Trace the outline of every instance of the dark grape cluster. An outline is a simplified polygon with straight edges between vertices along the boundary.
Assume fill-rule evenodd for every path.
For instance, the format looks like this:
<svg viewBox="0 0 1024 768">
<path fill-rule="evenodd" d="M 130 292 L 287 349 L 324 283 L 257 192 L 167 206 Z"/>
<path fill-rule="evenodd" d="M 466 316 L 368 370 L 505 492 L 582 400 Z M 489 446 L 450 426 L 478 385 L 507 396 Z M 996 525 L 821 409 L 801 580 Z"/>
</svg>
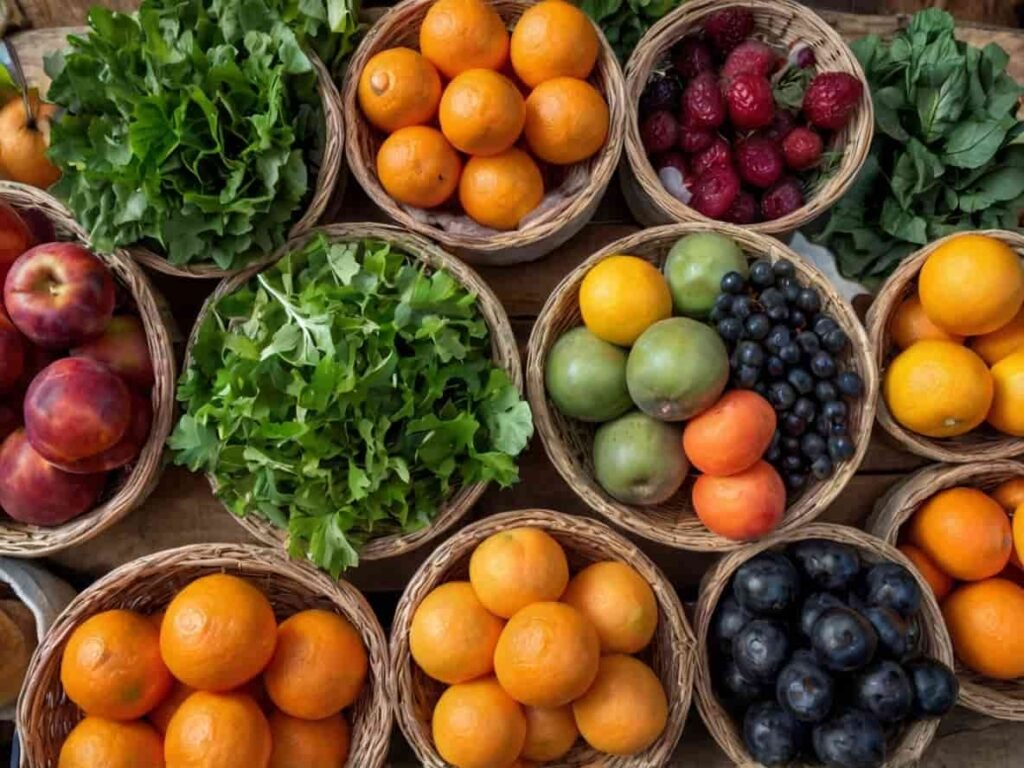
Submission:
<svg viewBox="0 0 1024 768">
<path fill-rule="evenodd" d="M 841 360 L 851 341 L 831 314 L 823 311 L 820 293 L 798 280 L 792 261 L 782 259 L 774 263 L 761 259 L 752 264 L 747 278 L 735 271 L 725 275 L 710 318 L 729 350 L 733 386 L 757 391 L 770 402 L 778 414 L 778 426 L 765 459 L 778 469 L 790 493 L 799 493 L 811 479 L 824 480 L 832 475 L 837 465 L 853 456 L 856 447 L 849 433 L 849 400 L 861 396 L 864 382 L 856 372 L 842 368 Z"/>
</svg>

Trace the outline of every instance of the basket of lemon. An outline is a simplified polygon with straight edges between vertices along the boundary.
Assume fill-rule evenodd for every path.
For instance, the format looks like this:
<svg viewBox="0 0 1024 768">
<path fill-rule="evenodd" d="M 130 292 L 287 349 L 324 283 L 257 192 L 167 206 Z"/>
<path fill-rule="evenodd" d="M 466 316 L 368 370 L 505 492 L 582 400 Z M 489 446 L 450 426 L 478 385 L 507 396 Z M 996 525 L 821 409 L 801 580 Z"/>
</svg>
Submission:
<svg viewBox="0 0 1024 768">
<path fill-rule="evenodd" d="M 273 764 L 344 765 L 351 754 L 362 768 L 383 766 L 393 717 L 387 697 L 389 682 L 385 636 L 371 608 L 357 590 L 273 549 L 241 545 L 211 544 L 190 546 L 146 556 L 118 568 L 76 597 L 45 635 L 29 667 L 18 710 L 23 766 L 90 765 L 265 765 Z"/>
<path fill-rule="evenodd" d="M 613 52 L 597 26 L 573 5 L 555 0 L 404 0 L 383 16 L 367 34 L 349 65 L 342 96 L 347 131 L 346 154 L 351 170 L 376 205 L 403 227 L 432 238 L 473 264 L 509 264 L 537 259 L 569 239 L 591 218 L 616 168 L 623 142 L 625 100 L 622 74 Z"/>
</svg>

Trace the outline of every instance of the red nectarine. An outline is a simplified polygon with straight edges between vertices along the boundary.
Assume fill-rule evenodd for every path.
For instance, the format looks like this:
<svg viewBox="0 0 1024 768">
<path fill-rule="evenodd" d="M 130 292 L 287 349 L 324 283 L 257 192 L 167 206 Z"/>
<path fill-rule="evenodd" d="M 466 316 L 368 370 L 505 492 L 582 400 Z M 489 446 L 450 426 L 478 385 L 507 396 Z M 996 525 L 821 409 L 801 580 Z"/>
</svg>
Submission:
<svg viewBox="0 0 1024 768">
<path fill-rule="evenodd" d="M 154 373 L 144 328 L 142 322 L 137 316 L 121 315 L 113 318 L 101 335 L 71 350 L 71 355 L 90 358 L 104 364 L 124 379 L 127 383 L 144 390 L 150 390 L 154 384 Z"/>
<path fill-rule="evenodd" d="M 0 290 L 2 290 L 7 273 L 14 262 L 19 257 L 34 244 L 34 239 L 28 225 L 14 208 L 5 202 L 0 201 Z"/>
<path fill-rule="evenodd" d="M 67 464 L 61 463 L 55 464 L 62 470 L 76 474 L 89 474 L 109 471 L 123 466 L 137 458 L 149 437 L 152 421 L 152 406 L 149 399 L 133 391 L 130 395 L 131 399 L 131 420 L 128 428 L 121 440 L 112 447 L 98 455 Z"/>
<path fill-rule="evenodd" d="M 22 378 L 25 367 L 25 343 L 23 337 L 0 306 L 0 395 L 4 394 L 16 389 Z"/>
</svg>

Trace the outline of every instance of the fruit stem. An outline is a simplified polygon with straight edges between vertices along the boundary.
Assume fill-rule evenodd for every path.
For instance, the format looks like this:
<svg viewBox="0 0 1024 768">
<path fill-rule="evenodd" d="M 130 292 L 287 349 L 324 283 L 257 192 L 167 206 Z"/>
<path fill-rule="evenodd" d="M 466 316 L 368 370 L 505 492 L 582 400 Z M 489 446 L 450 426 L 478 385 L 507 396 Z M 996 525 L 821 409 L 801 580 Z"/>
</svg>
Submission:
<svg viewBox="0 0 1024 768">
<path fill-rule="evenodd" d="M 13 70 L 13 77 L 19 89 L 23 102 L 26 118 L 26 127 L 31 130 L 35 129 L 36 123 L 32 108 L 27 81 L 15 46 L 6 40 L 4 44 L 7 50 Z"/>
</svg>

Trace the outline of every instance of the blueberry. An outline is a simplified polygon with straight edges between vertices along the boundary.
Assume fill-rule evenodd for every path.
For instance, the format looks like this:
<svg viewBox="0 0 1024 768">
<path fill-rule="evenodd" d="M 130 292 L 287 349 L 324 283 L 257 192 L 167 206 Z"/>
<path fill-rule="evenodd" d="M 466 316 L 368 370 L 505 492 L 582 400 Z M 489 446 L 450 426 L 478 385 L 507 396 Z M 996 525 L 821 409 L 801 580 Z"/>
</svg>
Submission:
<svg viewBox="0 0 1024 768">
<path fill-rule="evenodd" d="M 782 411 L 787 410 L 792 407 L 797 398 L 796 393 L 791 385 L 785 382 L 774 382 L 769 389 L 769 400 L 773 406 L 778 411 Z"/>
<path fill-rule="evenodd" d="M 815 459 L 826 454 L 827 450 L 827 445 L 825 440 L 822 436 L 815 432 L 808 432 L 801 438 L 801 450 L 805 456 L 811 459 Z"/>
<path fill-rule="evenodd" d="M 786 302 L 785 296 L 779 288 L 773 286 L 765 289 L 760 293 L 759 298 L 760 303 L 766 308 L 776 306 L 784 306 Z"/>
<path fill-rule="evenodd" d="M 800 395 L 804 395 L 809 394 L 813 389 L 816 382 L 809 372 L 802 368 L 794 368 L 789 370 L 786 379 Z"/>
<path fill-rule="evenodd" d="M 784 471 L 791 472 L 796 472 L 803 469 L 804 461 L 798 454 L 792 454 L 784 457 L 781 462 L 781 466 Z"/>
<path fill-rule="evenodd" d="M 815 396 L 818 401 L 822 403 L 837 399 L 838 393 L 836 386 L 832 382 L 825 380 L 819 380 L 815 386 Z"/>
<path fill-rule="evenodd" d="M 790 308 L 788 323 L 791 328 L 798 329 L 803 329 L 806 325 L 806 316 L 804 312 L 799 309 L 794 308 Z"/>
<path fill-rule="evenodd" d="M 838 328 L 838 326 L 834 319 L 828 315 L 820 314 L 815 317 L 812 324 L 813 331 L 820 336 L 824 336 L 831 331 Z"/>
<path fill-rule="evenodd" d="M 773 285 L 775 281 L 775 275 L 771 263 L 765 260 L 757 260 L 751 266 L 749 272 L 750 281 L 752 285 L 763 288 L 769 287 Z"/>
<path fill-rule="evenodd" d="M 850 437 L 845 434 L 839 434 L 828 437 L 828 451 L 830 456 L 835 462 L 844 461 L 852 458 L 856 451 L 856 446 Z"/>
<path fill-rule="evenodd" d="M 760 312 L 751 315 L 747 318 L 745 324 L 746 336 L 751 339 L 756 340 L 762 340 L 768 335 L 772 327 L 771 321 L 766 314 Z"/>
<path fill-rule="evenodd" d="M 744 321 L 752 312 L 751 299 L 745 295 L 734 296 L 731 309 L 734 316 Z"/>
<path fill-rule="evenodd" d="M 821 306 L 821 302 L 818 292 L 812 288 L 803 288 L 799 293 L 795 302 L 798 308 L 808 313 L 813 313 L 818 312 Z"/>
<path fill-rule="evenodd" d="M 776 355 L 770 355 L 765 362 L 765 370 L 768 375 L 773 378 L 780 378 L 784 376 L 787 368 L 781 358 Z"/>
<path fill-rule="evenodd" d="M 828 350 L 834 353 L 838 353 L 844 350 L 848 346 L 849 338 L 841 328 L 837 328 L 825 334 L 822 338 L 822 345 Z"/>
<path fill-rule="evenodd" d="M 910 714 L 913 704 L 913 690 L 911 682 L 901 666 L 891 660 L 884 660 L 873 664 L 857 676 L 854 682 L 854 701 L 857 706 L 875 716 L 879 721 L 891 723 L 903 720 Z"/>
<path fill-rule="evenodd" d="M 819 351 L 812 356 L 810 362 L 810 368 L 812 373 L 819 378 L 824 379 L 831 379 L 836 373 L 836 365 L 834 359 L 830 353 L 826 351 Z"/>
<path fill-rule="evenodd" d="M 845 396 L 850 397 L 859 397 L 863 392 L 863 382 L 861 377 L 856 373 L 852 371 L 845 371 L 838 374 L 836 380 L 836 384 L 840 393 Z"/>
<path fill-rule="evenodd" d="M 717 307 L 712 307 L 712 308 L 708 316 L 708 319 L 711 323 L 716 324 L 726 317 L 728 317 L 726 313 Z"/>
<path fill-rule="evenodd" d="M 792 278 L 795 274 L 795 267 L 791 261 L 787 259 L 780 259 L 772 265 L 775 276 L 779 278 Z"/>
<path fill-rule="evenodd" d="M 774 464 L 778 462 L 782 458 L 781 447 L 778 443 L 773 443 L 768 448 L 763 455 L 763 459 L 768 462 Z"/>
<path fill-rule="evenodd" d="M 771 320 L 775 322 L 784 322 L 788 320 L 789 316 L 789 309 L 783 305 L 775 305 L 767 308 L 766 313 Z"/>
<path fill-rule="evenodd" d="M 800 581 L 798 572 L 792 562 L 782 554 L 774 551 L 765 551 L 751 558 L 738 567 L 732 579 L 732 592 L 741 606 L 748 611 L 760 615 L 781 615 L 787 613 L 798 602 L 800 590 Z"/>
<path fill-rule="evenodd" d="M 753 389 L 758 382 L 760 373 L 759 367 L 751 365 L 741 365 L 736 369 L 735 376 L 735 382 L 738 387 L 744 389 Z"/>
<path fill-rule="evenodd" d="M 800 360 L 801 353 L 797 344 L 791 342 L 780 348 L 778 355 L 788 364 L 793 365 L 797 364 Z"/>
<path fill-rule="evenodd" d="M 758 394 L 763 398 L 767 399 L 768 393 L 768 383 L 762 379 L 758 380 L 753 389 Z"/>
<path fill-rule="evenodd" d="M 742 341 L 737 347 L 737 358 L 740 364 L 750 366 L 759 367 L 763 364 L 765 356 L 764 351 L 760 345 L 753 341 Z"/>
<path fill-rule="evenodd" d="M 905 618 L 913 616 L 920 608 L 922 596 L 920 588 L 916 580 L 908 570 L 899 564 L 890 562 L 882 562 L 871 567 L 866 573 L 864 597 L 869 605 L 890 607 Z"/>
<path fill-rule="evenodd" d="M 812 355 L 820 350 L 820 341 L 817 335 L 809 331 L 803 331 L 797 335 L 796 340 L 801 349 L 805 354 Z"/>
<path fill-rule="evenodd" d="M 718 334 L 726 341 L 736 341 L 741 338 L 743 331 L 743 322 L 739 319 L 735 317 L 726 317 L 718 322 L 717 327 Z"/>
<path fill-rule="evenodd" d="M 845 403 L 840 400 L 833 400 L 825 403 L 822 409 L 822 413 L 832 424 L 841 423 L 845 423 L 848 415 L 848 409 Z"/>
<path fill-rule="evenodd" d="M 816 411 L 813 401 L 806 397 L 799 397 L 792 408 L 792 413 L 808 423 L 814 422 Z M 791 378 L 790 383 L 795 385 Z"/>
<path fill-rule="evenodd" d="M 806 486 L 807 480 L 807 475 L 802 472 L 788 472 L 783 479 L 788 490 L 795 493 L 800 491 Z"/>
<path fill-rule="evenodd" d="M 786 625 L 779 621 L 767 619 L 755 619 L 744 626 L 734 637 L 732 643 L 732 655 L 740 672 L 744 677 L 759 682 L 766 683 L 774 681 L 790 654 L 790 643 Z"/>
<path fill-rule="evenodd" d="M 743 276 L 738 272 L 734 271 L 730 271 L 723 276 L 721 280 L 720 287 L 723 292 L 736 295 L 741 294 L 746 288 L 746 282 Z"/>
<path fill-rule="evenodd" d="M 834 697 L 834 683 L 831 675 L 818 665 L 811 654 L 798 651 L 790 661 L 780 671 L 776 684 L 776 697 L 781 706 L 801 722 L 816 723 L 826 719 L 831 709 Z"/>
<path fill-rule="evenodd" d="M 847 589 L 853 584 L 861 569 L 860 559 L 856 550 L 842 543 L 813 538 L 801 540 L 790 547 L 789 553 L 796 565 L 798 571 L 806 583 L 813 584 L 815 588 L 832 592 L 840 592 Z"/>
<path fill-rule="evenodd" d="M 957 678 L 949 668 L 939 662 L 929 659 L 911 662 L 904 667 L 910 679 L 914 694 L 914 705 L 915 715 L 927 717 L 940 717 L 948 713 L 956 703 L 959 690 Z"/>
<path fill-rule="evenodd" d="M 763 701 L 750 706 L 743 717 L 742 732 L 744 745 L 756 764 L 768 766 L 787 765 L 798 757 L 805 738 L 804 730 L 794 716 L 774 701 Z"/>
<path fill-rule="evenodd" d="M 811 473 L 817 479 L 822 480 L 826 479 L 832 475 L 834 471 L 833 461 L 826 455 L 820 455 L 811 463 Z"/>
<path fill-rule="evenodd" d="M 713 306 L 725 312 L 730 312 L 733 298 L 732 294 L 726 293 L 719 293 L 716 297 Z"/>
<path fill-rule="evenodd" d="M 772 352 L 776 353 L 783 347 L 791 342 L 791 336 L 790 331 L 785 325 L 775 325 L 770 331 L 765 341 L 765 346 Z"/>
<path fill-rule="evenodd" d="M 794 303 L 800 294 L 802 286 L 795 278 L 784 278 L 777 283 L 778 287 L 782 289 L 783 294 L 788 302 Z"/>
<path fill-rule="evenodd" d="M 799 437 L 807 430 L 807 421 L 791 412 L 785 414 L 782 420 L 782 426 L 785 433 L 790 436 Z"/>
<path fill-rule="evenodd" d="M 799 458 L 801 462 L 792 468 L 797 469 L 802 468 L 802 462 L 800 446 L 800 439 L 793 436 L 783 435 L 780 441 L 782 449 L 786 456 L 793 456 Z M 780 434 L 777 429 L 777 434 Z"/>
</svg>

